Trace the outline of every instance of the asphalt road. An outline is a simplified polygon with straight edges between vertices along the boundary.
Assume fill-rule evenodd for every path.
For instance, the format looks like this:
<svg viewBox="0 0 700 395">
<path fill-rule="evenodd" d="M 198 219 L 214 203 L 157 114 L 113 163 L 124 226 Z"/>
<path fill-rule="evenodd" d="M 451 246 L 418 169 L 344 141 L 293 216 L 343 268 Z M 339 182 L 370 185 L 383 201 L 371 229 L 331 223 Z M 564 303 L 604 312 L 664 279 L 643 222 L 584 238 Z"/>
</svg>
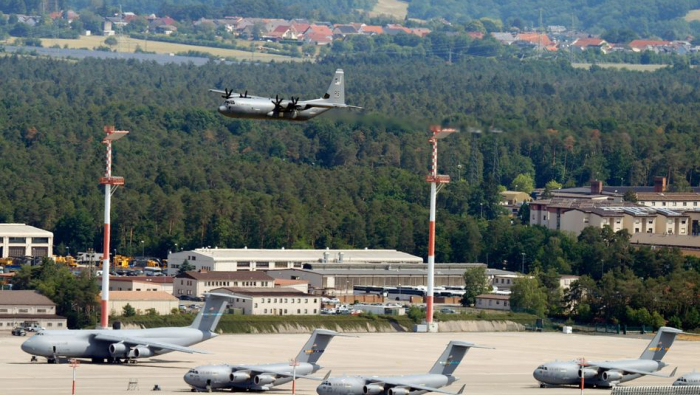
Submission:
<svg viewBox="0 0 700 395">
<path fill-rule="evenodd" d="M 554 360 L 569 360 L 581 357 L 596 360 L 638 357 L 651 338 L 574 335 L 523 332 L 517 333 L 449 333 L 427 334 L 402 333 L 359 334 L 357 338 L 341 337 L 333 340 L 320 362 L 325 368 L 315 375 L 321 377 L 330 369 L 333 375 L 395 375 L 427 372 L 450 340 L 462 340 L 496 348 L 495 350 L 471 349 L 455 373 L 461 379 L 449 388 L 456 392 L 462 384 L 467 384 L 465 394 L 560 394 L 577 395 L 580 390 L 573 388 L 540 388 L 532 376 L 532 371 L 541 363 Z M 121 394 L 126 391 L 130 380 L 137 380 L 140 391 L 150 391 L 156 383 L 162 388 L 161 394 L 169 394 L 190 392 L 182 377 L 189 369 L 198 365 L 217 363 L 262 363 L 286 361 L 295 356 L 307 339 L 307 335 L 291 334 L 267 335 L 223 335 L 196 346 L 212 354 L 195 354 L 171 353 L 132 365 L 97 365 L 84 360 L 76 370 L 77 377 L 76 394 Z M 42 359 L 37 363 L 30 363 L 30 356 L 21 351 L 20 344 L 27 338 L 10 336 L 8 332 L 0 332 L 0 394 L 71 394 L 72 368 L 66 363 L 51 366 Z M 679 375 L 700 367 L 700 342 L 676 341 L 664 360 L 671 365 L 667 373 L 677 366 Z M 644 377 L 624 385 L 670 385 L 674 379 Z M 300 395 L 315 395 L 316 381 L 298 380 L 297 391 Z M 291 393 L 291 384 L 286 384 L 270 392 L 271 395 Z M 607 390 L 586 389 L 585 393 L 608 394 Z"/>
</svg>

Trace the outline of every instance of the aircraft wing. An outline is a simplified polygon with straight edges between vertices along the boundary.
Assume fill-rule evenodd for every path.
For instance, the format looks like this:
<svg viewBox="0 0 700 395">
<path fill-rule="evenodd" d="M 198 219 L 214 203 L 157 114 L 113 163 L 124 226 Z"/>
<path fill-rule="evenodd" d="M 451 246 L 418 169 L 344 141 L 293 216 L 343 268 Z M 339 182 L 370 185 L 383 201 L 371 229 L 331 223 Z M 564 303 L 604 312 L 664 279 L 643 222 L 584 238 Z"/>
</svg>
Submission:
<svg viewBox="0 0 700 395">
<path fill-rule="evenodd" d="M 108 334 L 99 334 L 95 336 L 96 340 L 124 343 L 132 345 L 141 345 L 154 348 L 189 353 L 195 353 L 208 354 L 208 352 L 182 346 L 170 343 L 154 341 L 149 339 L 134 337 L 130 337 Z"/>
<path fill-rule="evenodd" d="M 674 369 L 672 373 L 668 375 L 658 372 L 651 372 L 639 370 L 617 365 L 613 362 L 609 362 L 599 363 L 595 362 L 590 365 L 592 367 L 597 367 L 604 370 L 616 370 L 621 372 L 634 374 L 649 375 L 659 377 L 667 378 L 674 377 L 676 372 L 677 368 Z"/>
<path fill-rule="evenodd" d="M 411 391 L 416 390 L 441 393 L 441 394 L 454 395 L 461 395 L 467 385 L 463 385 L 460 390 L 456 393 L 444 390 L 437 388 L 419 385 L 403 383 L 399 381 L 389 380 L 384 380 L 380 378 L 368 377 L 363 377 L 366 381 L 371 383 L 386 384 L 390 386 L 394 386 L 410 388 Z"/>
<path fill-rule="evenodd" d="M 236 92 L 224 90 L 213 89 L 209 89 L 209 92 L 218 93 L 218 94 L 227 95 L 231 98 L 234 99 L 242 97 L 249 98 L 262 98 L 262 97 L 250 95 L 247 92 L 243 93 Z"/>
<path fill-rule="evenodd" d="M 356 106 L 339 103 L 334 103 L 323 101 L 306 101 L 302 102 L 299 102 L 298 105 L 301 106 L 315 107 L 332 109 L 333 108 L 346 108 L 363 109 L 363 107 Z"/>
</svg>

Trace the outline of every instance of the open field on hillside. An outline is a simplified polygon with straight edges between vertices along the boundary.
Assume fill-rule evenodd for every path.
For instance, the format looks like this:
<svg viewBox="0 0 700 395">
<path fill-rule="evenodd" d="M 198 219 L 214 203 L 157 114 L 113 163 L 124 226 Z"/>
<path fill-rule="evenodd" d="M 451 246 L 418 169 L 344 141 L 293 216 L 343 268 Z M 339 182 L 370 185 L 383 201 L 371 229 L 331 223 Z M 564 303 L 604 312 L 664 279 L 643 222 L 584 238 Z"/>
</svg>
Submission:
<svg viewBox="0 0 700 395">
<path fill-rule="evenodd" d="M 375 6 L 372 11 L 368 12 L 372 16 L 389 15 L 401 20 L 405 19 L 406 15 L 407 15 L 408 3 L 403 1 L 395 0 L 378 0 L 378 2 Z"/>
<path fill-rule="evenodd" d="M 651 64 L 638 64 L 616 63 L 599 63 L 595 65 L 602 68 L 622 69 L 626 69 L 634 71 L 655 71 L 662 68 L 669 67 L 669 65 Z M 589 69 L 593 65 L 589 63 L 572 63 L 572 67 L 576 68 Z"/>
<path fill-rule="evenodd" d="M 688 12 L 688 13 L 684 18 L 685 20 L 689 22 L 694 21 L 700 21 L 700 9 L 695 9 L 697 10 L 692 10 Z"/>
<path fill-rule="evenodd" d="M 237 59 L 255 60 L 266 62 L 273 60 L 277 62 L 292 61 L 300 61 L 304 59 L 257 52 L 253 54 L 247 51 L 198 46 L 155 41 L 137 40 L 125 37 L 120 49 L 125 52 L 134 52 L 138 46 L 145 51 L 155 52 L 161 54 L 176 54 L 180 52 L 195 51 L 206 52 L 218 57 L 233 57 Z M 42 46 L 47 47 L 58 45 L 63 48 L 64 47 L 79 49 L 81 48 L 92 49 L 102 46 L 107 46 L 104 42 L 106 37 L 102 36 L 80 36 L 80 39 L 55 39 L 41 38 Z M 13 43 L 14 38 L 7 41 Z"/>
</svg>

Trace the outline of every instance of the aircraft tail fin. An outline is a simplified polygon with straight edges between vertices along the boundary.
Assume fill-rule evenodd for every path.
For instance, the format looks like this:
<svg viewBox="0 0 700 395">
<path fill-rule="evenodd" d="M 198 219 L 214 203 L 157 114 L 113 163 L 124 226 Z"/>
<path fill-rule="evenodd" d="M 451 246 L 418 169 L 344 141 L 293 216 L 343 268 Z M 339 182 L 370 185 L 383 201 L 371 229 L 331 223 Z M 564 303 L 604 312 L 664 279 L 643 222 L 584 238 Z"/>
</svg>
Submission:
<svg viewBox="0 0 700 395">
<path fill-rule="evenodd" d="M 315 329 L 312 333 L 310 337 L 297 356 L 295 361 L 314 364 L 318 361 L 324 352 L 327 346 L 333 338 L 340 334 L 333 331 L 321 329 Z"/>
<path fill-rule="evenodd" d="M 327 93 L 323 97 L 323 99 L 329 102 L 336 104 L 345 104 L 344 77 L 344 73 L 342 69 L 337 69 L 335 73 L 334 77 L 329 87 Z"/>
<path fill-rule="evenodd" d="M 661 361 L 673 343 L 677 334 L 683 333 L 681 330 L 669 327 L 661 327 L 655 336 L 641 355 L 639 359 L 646 359 L 658 361 Z"/>
<path fill-rule="evenodd" d="M 206 296 L 205 304 L 189 327 L 198 329 L 205 332 L 214 332 L 227 305 L 227 300 L 231 298 L 232 295 L 208 293 Z"/>
<path fill-rule="evenodd" d="M 450 341 L 447 347 L 428 373 L 433 374 L 440 374 L 448 376 L 452 375 L 452 374 L 459 364 L 469 349 L 473 347 L 476 348 L 488 348 L 475 345 L 476 344 L 460 341 Z"/>
</svg>

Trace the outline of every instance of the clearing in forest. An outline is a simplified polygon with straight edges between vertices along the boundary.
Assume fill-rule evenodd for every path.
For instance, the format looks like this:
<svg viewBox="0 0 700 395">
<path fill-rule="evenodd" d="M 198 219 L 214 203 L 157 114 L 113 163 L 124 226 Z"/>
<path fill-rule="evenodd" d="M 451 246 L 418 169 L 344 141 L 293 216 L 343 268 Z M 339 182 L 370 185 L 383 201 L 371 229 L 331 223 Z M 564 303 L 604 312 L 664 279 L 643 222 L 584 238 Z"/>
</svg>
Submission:
<svg viewBox="0 0 700 395">
<path fill-rule="evenodd" d="M 374 8 L 369 13 L 370 16 L 388 15 L 400 20 L 404 20 L 407 14 L 408 4 L 407 2 L 396 0 L 378 0 L 378 1 Z"/>
<path fill-rule="evenodd" d="M 684 18 L 685 20 L 689 22 L 694 21 L 700 21 L 700 9 L 695 9 L 697 10 L 692 10 L 688 12 L 688 13 Z"/>
</svg>

